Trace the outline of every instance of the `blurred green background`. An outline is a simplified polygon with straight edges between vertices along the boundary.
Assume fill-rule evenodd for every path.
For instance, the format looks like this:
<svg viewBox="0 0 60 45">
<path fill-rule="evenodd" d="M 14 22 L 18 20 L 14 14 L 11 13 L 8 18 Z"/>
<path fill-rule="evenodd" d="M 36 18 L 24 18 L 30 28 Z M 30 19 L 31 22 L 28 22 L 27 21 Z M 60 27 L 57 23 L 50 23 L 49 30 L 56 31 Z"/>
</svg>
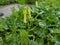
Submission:
<svg viewBox="0 0 60 45">
<path fill-rule="evenodd" d="M 42 4 L 46 6 L 47 5 L 51 5 L 56 6 L 54 5 L 60 6 L 59 3 L 60 5 L 60 0 L 0 0 L 0 5 L 10 4 L 14 3 L 27 4 L 35 4 L 36 1 L 38 1 L 42 7 Z"/>
<path fill-rule="evenodd" d="M 0 5 L 8 4 L 15 3 L 21 3 L 24 4 L 22 3 L 34 4 L 36 0 L 31 0 L 33 1 L 29 0 L 0 0 Z"/>
</svg>

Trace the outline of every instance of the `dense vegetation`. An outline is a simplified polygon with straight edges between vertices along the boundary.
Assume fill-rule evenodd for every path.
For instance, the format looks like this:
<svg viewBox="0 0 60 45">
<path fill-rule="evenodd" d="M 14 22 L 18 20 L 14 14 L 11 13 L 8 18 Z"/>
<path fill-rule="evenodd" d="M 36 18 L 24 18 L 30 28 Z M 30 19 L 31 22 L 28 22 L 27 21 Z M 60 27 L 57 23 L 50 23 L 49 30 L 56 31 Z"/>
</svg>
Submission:
<svg viewBox="0 0 60 45">
<path fill-rule="evenodd" d="M 20 6 L 19 5 L 19 9 L 18 11 L 16 10 L 15 10 L 14 6 L 12 9 L 12 15 L 8 17 L 2 18 L 0 18 L 0 45 L 60 45 L 60 10 L 59 1 L 54 0 L 57 2 L 55 2 L 51 0 L 49 2 L 49 4 L 47 0 L 46 0 L 46 3 L 41 2 L 43 3 L 40 2 L 39 6 L 37 1 L 36 4 L 36 5 L 30 7 Z M 58 2 L 57 4 L 55 3 Z"/>
<path fill-rule="evenodd" d="M 52 5 L 50 4 L 56 5 L 59 5 L 60 4 L 60 0 L 32 0 L 33 1 L 29 0 L 0 0 L 0 5 L 2 5 L 14 3 L 26 4 L 35 4 L 36 1 L 40 2 L 41 3 L 45 4 L 45 6 L 48 5 Z M 53 3 L 54 3 L 55 4 L 53 4 Z"/>
<path fill-rule="evenodd" d="M 29 4 L 34 4 L 36 0 L 31 0 L 33 1 L 29 0 L 30 1 L 26 0 L 0 0 L 0 5 L 4 5 L 13 3 L 17 3 L 24 4 L 22 3 Z"/>
<path fill-rule="evenodd" d="M 0 0 L 0 5 L 3 5 L 13 3 L 16 1 L 14 0 Z"/>
</svg>

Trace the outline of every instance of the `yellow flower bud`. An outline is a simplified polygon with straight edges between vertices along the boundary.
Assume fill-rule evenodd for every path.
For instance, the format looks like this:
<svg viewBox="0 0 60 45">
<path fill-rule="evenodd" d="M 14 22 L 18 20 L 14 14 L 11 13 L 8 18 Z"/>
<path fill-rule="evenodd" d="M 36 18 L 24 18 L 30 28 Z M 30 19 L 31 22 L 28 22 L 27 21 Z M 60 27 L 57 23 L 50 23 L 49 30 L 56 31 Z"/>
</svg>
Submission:
<svg viewBox="0 0 60 45">
<path fill-rule="evenodd" d="M 36 1 L 36 6 L 38 6 L 38 1 Z"/>
<path fill-rule="evenodd" d="M 28 14 L 30 18 L 31 16 L 31 10 L 32 9 L 28 8 Z"/>
<path fill-rule="evenodd" d="M 27 12 L 25 8 L 23 11 L 24 19 L 24 23 L 28 22 L 26 20 L 26 16 Z"/>
</svg>

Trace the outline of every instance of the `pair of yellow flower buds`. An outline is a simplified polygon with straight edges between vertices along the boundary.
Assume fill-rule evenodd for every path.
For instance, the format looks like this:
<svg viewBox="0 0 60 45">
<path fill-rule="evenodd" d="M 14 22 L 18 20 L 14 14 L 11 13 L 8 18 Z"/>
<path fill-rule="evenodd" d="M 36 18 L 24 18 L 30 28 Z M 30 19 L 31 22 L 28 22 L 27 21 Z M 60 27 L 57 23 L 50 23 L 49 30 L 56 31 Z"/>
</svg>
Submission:
<svg viewBox="0 0 60 45">
<path fill-rule="evenodd" d="M 23 11 L 24 19 L 24 23 L 27 23 L 27 17 L 26 19 L 27 12 L 30 18 L 31 16 L 31 10 L 32 9 L 28 8 L 28 12 L 25 7 Z M 36 1 L 36 6 L 38 6 L 38 1 Z"/>
<path fill-rule="evenodd" d="M 29 7 L 27 12 L 26 8 L 25 7 L 23 11 L 24 19 L 24 23 L 27 23 L 27 18 L 26 17 L 28 12 L 28 14 L 30 18 L 31 16 L 31 9 Z"/>
</svg>

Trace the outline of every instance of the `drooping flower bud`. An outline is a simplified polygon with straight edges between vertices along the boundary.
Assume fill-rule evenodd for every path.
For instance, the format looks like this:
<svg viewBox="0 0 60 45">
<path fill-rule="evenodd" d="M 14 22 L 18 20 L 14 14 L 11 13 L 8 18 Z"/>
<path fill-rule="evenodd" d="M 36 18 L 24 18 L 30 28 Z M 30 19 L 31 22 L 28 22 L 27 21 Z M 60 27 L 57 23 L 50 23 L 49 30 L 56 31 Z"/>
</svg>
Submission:
<svg viewBox="0 0 60 45">
<path fill-rule="evenodd" d="M 24 23 L 27 23 L 26 18 L 27 12 L 25 7 L 23 11 L 24 19 Z"/>
<path fill-rule="evenodd" d="M 30 18 L 31 16 L 31 10 L 32 9 L 28 8 L 28 14 Z"/>
</svg>

